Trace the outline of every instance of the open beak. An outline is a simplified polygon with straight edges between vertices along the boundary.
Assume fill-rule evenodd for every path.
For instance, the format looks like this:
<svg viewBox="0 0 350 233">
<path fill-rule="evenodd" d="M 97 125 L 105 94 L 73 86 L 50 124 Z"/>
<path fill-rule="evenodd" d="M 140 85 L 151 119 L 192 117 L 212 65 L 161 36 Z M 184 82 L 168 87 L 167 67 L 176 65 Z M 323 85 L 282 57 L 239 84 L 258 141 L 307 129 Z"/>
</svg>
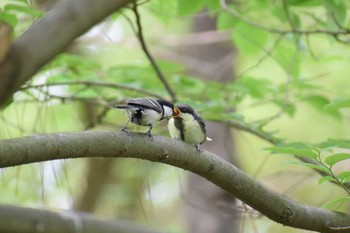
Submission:
<svg viewBox="0 0 350 233">
<path fill-rule="evenodd" d="M 181 113 L 179 109 L 178 108 L 174 108 L 173 117 L 179 117 Z"/>
</svg>

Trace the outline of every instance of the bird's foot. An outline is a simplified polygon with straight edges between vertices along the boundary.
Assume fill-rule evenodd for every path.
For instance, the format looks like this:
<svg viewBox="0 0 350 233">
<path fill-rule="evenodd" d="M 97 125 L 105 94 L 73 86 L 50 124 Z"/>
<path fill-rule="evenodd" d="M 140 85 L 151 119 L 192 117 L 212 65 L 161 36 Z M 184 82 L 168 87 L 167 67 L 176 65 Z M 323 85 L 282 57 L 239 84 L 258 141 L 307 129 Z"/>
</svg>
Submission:
<svg viewBox="0 0 350 233">
<path fill-rule="evenodd" d="M 200 149 L 200 144 L 198 143 L 196 143 L 195 146 L 197 152 L 201 153 L 202 151 L 201 147 Z"/>
<path fill-rule="evenodd" d="M 120 131 L 126 132 L 124 133 L 128 134 L 129 137 L 130 133 L 130 130 L 126 127 L 125 127 Z"/>
<path fill-rule="evenodd" d="M 149 130 L 147 133 L 147 134 L 151 141 L 153 141 L 153 136 Z"/>
</svg>

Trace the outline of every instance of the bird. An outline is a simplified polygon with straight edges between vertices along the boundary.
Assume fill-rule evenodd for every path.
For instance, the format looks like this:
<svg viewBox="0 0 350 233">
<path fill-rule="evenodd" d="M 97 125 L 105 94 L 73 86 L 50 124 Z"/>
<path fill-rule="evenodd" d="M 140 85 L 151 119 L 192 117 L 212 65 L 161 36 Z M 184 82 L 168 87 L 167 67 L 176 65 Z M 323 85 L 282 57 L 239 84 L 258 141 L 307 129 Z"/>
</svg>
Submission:
<svg viewBox="0 0 350 233">
<path fill-rule="evenodd" d="M 125 104 L 121 105 L 115 105 L 111 107 L 115 108 L 122 109 L 127 111 L 128 115 L 128 120 L 125 126 L 121 131 L 129 132 L 128 127 L 129 121 L 137 125 L 148 126 L 149 128 L 147 132 L 151 139 L 153 139 L 151 132 L 154 123 L 162 120 L 166 118 L 170 118 L 174 113 L 174 107 L 172 103 L 166 100 L 162 99 L 156 99 L 149 97 L 145 97 L 141 98 L 134 98 L 126 100 Z"/>
<path fill-rule="evenodd" d="M 173 117 L 169 119 L 168 126 L 169 133 L 172 138 L 179 139 L 187 143 L 194 145 L 197 151 L 201 153 L 200 145 L 207 141 L 211 141 L 211 139 L 207 137 L 206 132 L 206 126 L 205 122 L 201 116 L 190 106 L 186 104 L 179 104 L 174 107 L 174 112 Z"/>
</svg>

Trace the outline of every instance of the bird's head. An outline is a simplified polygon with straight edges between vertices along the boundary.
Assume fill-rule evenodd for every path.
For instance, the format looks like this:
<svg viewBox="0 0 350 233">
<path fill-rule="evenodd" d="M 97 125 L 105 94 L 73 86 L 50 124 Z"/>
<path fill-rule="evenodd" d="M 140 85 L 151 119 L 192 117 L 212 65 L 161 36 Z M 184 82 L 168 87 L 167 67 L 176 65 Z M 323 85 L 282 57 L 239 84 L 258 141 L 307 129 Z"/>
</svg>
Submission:
<svg viewBox="0 0 350 233">
<path fill-rule="evenodd" d="M 164 118 L 169 118 L 173 116 L 174 114 L 174 108 L 173 104 L 166 100 L 162 100 L 161 99 L 157 100 L 158 102 L 162 107 L 164 111 L 163 119 Z"/>
<path fill-rule="evenodd" d="M 190 106 L 186 104 L 179 104 L 175 106 L 173 116 L 175 118 L 181 118 L 185 120 L 191 120 L 195 117 L 196 113 L 191 106 Z"/>
</svg>

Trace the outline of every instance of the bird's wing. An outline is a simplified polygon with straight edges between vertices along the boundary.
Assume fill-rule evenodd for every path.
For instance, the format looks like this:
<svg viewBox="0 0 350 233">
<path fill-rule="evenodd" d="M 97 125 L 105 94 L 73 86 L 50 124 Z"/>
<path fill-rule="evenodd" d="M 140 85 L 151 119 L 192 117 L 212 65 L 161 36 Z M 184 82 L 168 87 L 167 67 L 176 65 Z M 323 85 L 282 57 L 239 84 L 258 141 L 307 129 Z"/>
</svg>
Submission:
<svg viewBox="0 0 350 233">
<path fill-rule="evenodd" d="M 198 122 L 204 133 L 206 135 L 206 126 L 205 122 L 201 116 L 197 114 L 196 113 L 195 118 Z M 206 136 L 205 138 L 204 140 L 206 140 Z"/>
<path fill-rule="evenodd" d="M 149 108 L 154 110 L 158 112 L 162 112 L 163 110 L 161 105 L 155 100 L 151 98 L 133 98 L 135 99 L 131 99 L 127 100 L 127 104 L 131 106 L 139 106 Z"/>
</svg>

